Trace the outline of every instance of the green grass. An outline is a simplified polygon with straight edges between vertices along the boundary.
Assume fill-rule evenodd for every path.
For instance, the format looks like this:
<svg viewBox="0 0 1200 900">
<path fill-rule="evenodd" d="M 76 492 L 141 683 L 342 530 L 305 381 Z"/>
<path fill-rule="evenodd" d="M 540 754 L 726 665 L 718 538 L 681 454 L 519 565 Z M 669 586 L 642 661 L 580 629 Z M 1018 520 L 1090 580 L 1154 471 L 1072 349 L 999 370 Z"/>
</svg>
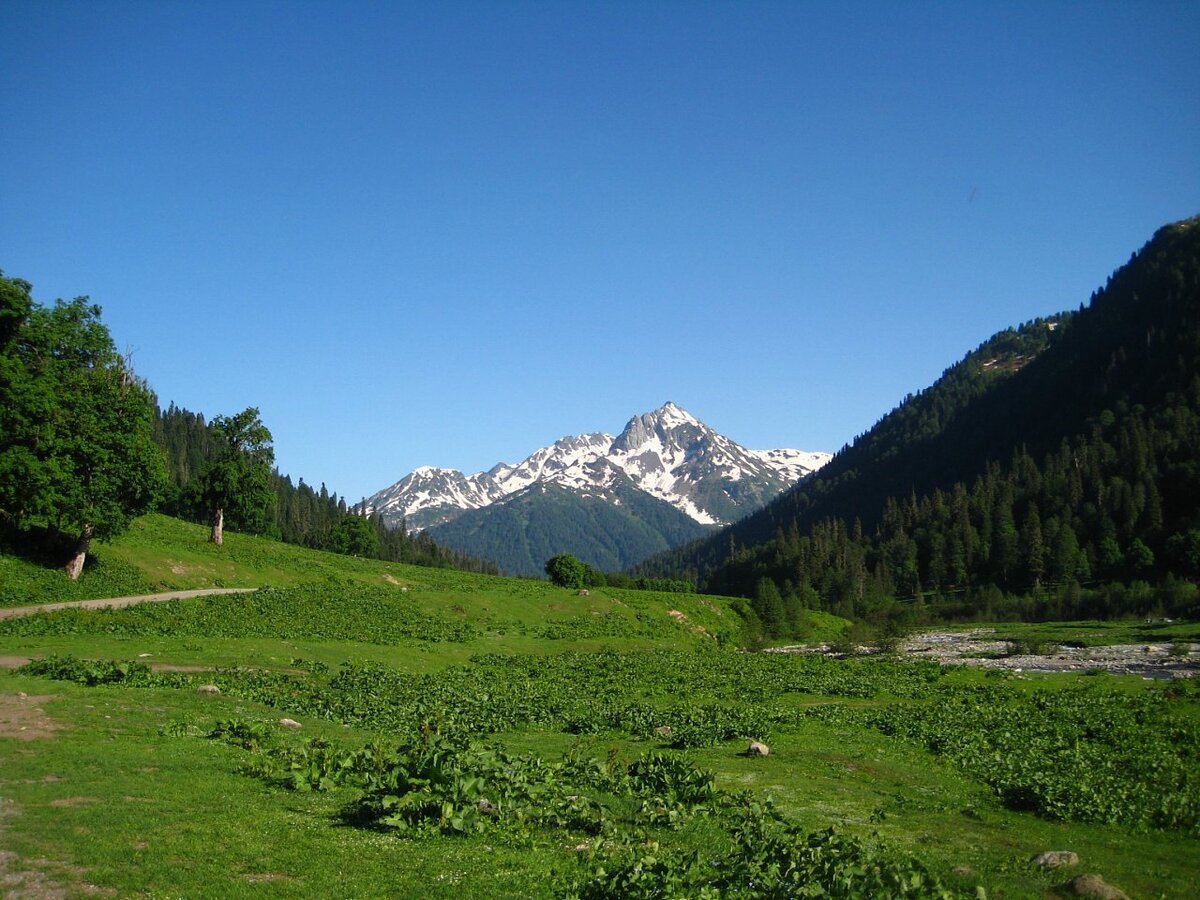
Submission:
<svg viewBox="0 0 1200 900">
<path fill-rule="evenodd" d="M 13 675 L 5 678 L 2 693 L 54 694 L 40 707 L 69 730 L 36 742 L 0 741 L 5 773 L 0 794 L 21 813 L 8 819 L 3 844 L 26 860 L 51 859 L 120 894 L 172 895 L 239 896 L 249 885 L 277 896 L 444 896 L 457 889 L 471 896 L 550 896 L 553 872 L 570 873 L 581 864 L 570 844 L 547 836 L 529 841 L 503 834 L 413 839 L 344 827 L 338 811 L 358 793 L 346 787 L 326 793 L 284 793 L 237 772 L 253 754 L 199 736 L 223 718 L 270 722 L 290 712 L 305 722 L 302 733 L 356 746 L 372 738 L 372 729 L 353 728 L 232 696 L 202 697 L 187 689 L 94 687 Z M 949 883 L 986 884 L 995 896 L 1038 897 L 1058 880 L 1032 868 L 1027 859 L 1041 850 L 1068 848 L 1080 853 L 1085 870 L 1098 870 L 1133 896 L 1188 896 L 1195 876 L 1196 838 L 1168 832 L 1140 833 L 1110 826 L 1051 821 L 1004 809 L 984 785 L 917 748 L 866 730 L 809 722 L 773 736 L 771 757 L 753 760 L 739 754 L 745 742 L 730 741 L 680 754 L 716 772 L 718 788 L 770 794 L 784 813 L 808 830 L 834 826 L 849 834 L 878 837 L 896 851 L 920 857 Z M 506 746 L 551 758 L 573 747 L 600 759 L 616 753 L 628 759 L 663 744 L 616 731 L 580 736 L 539 728 L 521 728 L 501 734 Z M 978 875 L 957 880 L 950 870 L 966 864 Z M 704 833 L 668 836 L 704 843 Z M 172 726 L 183 726 L 193 734 L 170 735 Z M 300 736 L 283 735 L 280 740 L 298 743 Z"/>
<path fill-rule="evenodd" d="M 128 530 L 108 543 L 93 543 L 83 574 L 75 584 L 63 579 L 58 568 L 0 553 L 0 604 L 14 605 L 208 587 L 282 587 L 318 583 L 346 583 L 452 589 L 486 583 L 490 578 L 451 570 L 398 565 L 311 550 L 258 537 L 227 531 L 221 548 L 208 543 L 208 528 L 154 513 L 136 520 Z M 494 579 L 495 583 L 511 584 L 511 579 Z"/>
<path fill-rule="evenodd" d="M 622 871 L 632 857 L 654 856 L 663 880 L 688 878 L 731 851 L 737 792 L 770 799 L 796 835 L 834 827 L 885 869 L 917 859 L 955 896 L 1042 897 L 1073 874 L 1096 871 L 1134 897 L 1191 897 L 1200 870 L 1200 829 L 1146 825 L 1160 796 L 1180 797 L 1179 822 L 1190 822 L 1200 780 L 1200 690 L 1131 678 L 1025 677 L 917 663 L 732 652 L 740 624 L 721 598 L 598 589 L 584 597 L 543 583 L 356 560 L 231 534 L 225 550 L 208 547 L 202 529 L 153 515 L 99 553 L 101 563 L 84 578 L 119 571 L 151 590 L 211 585 L 272 586 L 271 592 L 0 621 L 0 655 L 75 657 L 212 667 L 213 671 L 155 674 L 126 666 L 124 682 L 93 687 L 26 673 L 0 673 L 0 848 L 17 856 L 0 864 L 0 878 L 38 871 L 45 883 L 79 895 L 91 884 L 123 896 L 248 896 L 551 897 Z M 586 796 L 610 823 L 600 835 L 552 824 L 488 824 L 469 836 L 354 825 L 344 818 L 366 789 L 352 778 L 316 791 L 284 790 L 271 780 L 316 737 L 340 753 L 415 739 L 421 721 L 438 721 L 445 735 L 494 741 L 518 755 L 510 770 L 535 780 L 566 753 L 627 766 L 653 751 L 713 773 L 717 799 L 706 806 L 655 797 L 678 821 L 643 820 L 642 799 L 599 784 L 576 784 L 565 768 L 543 798 Z M 0 556 L 6 603 L 18 603 L 13 586 L 46 580 L 44 599 L 67 599 L 32 564 Z M 222 721 L 266 728 L 268 748 L 252 752 L 206 736 Z M 1078 623 L 1014 636 L 1074 634 L 1093 641 L 1136 632 L 1140 624 Z M 1067 875 L 1038 872 L 1029 857 L 1049 849 L 1074 849 L 1083 864 Z M 23 741 L 18 722 L 36 725 L 19 693 L 30 694 L 58 730 Z M 1044 785 L 1043 807 L 1023 808 L 1000 788 Z M 742 755 L 749 737 L 767 740 L 773 752 L 764 759 Z M 114 671 L 65 662 L 60 674 Z M 298 733 L 274 725 L 282 715 L 302 721 Z M 1146 791 L 1159 776 L 1173 778 L 1171 790 Z M 99 576 L 74 591 L 106 593 Z M 222 686 L 219 697 L 196 694 L 205 681 Z M 844 625 L 831 617 L 813 625 L 838 634 Z M 1109 738 L 1117 767 L 1102 766 Z"/>
<path fill-rule="evenodd" d="M 789 646 L 799 644 L 833 644 L 845 639 L 853 624 L 848 620 L 821 610 L 802 610 L 798 637 L 785 639 L 774 639 L 768 642 L 768 646 Z"/>
<path fill-rule="evenodd" d="M 71 868 L 47 867 L 50 874 L 78 889 L 82 883 L 100 884 L 122 895 L 245 897 L 251 892 L 273 896 L 391 896 L 434 897 L 508 895 L 546 896 L 537 856 L 523 849 L 492 846 L 481 840 L 421 845 L 337 825 L 339 798 L 316 794 L 281 796 L 270 788 L 236 773 L 244 753 L 224 744 L 197 738 L 161 736 L 159 727 L 173 720 L 212 723 L 215 716 L 259 714 L 263 711 L 240 703 L 175 691 L 137 692 L 54 684 L 55 699 L 42 704 L 50 716 L 81 733 L 16 745 L 2 739 L 5 771 L 2 795 L 15 809 L 0 839 L 25 862 L 51 859 Z M 3 688 L 43 694 L 46 684 L 35 679 L 13 678 Z M 342 737 L 343 730 L 309 722 L 308 729 Z"/>
<path fill-rule="evenodd" d="M 1180 851 L 1197 846 L 1195 841 L 1164 841 L 1160 835 L 1130 834 L 1127 830 L 1048 821 L 1002 809 L 979 783 L 915 748 L 900 746 L 874 732 L 810 726 L 778 737 L 767 760 L 747 760 L 731 753 L 732 746 L 698 753 L 698 761 L 717 770 L 722 785 L 743 786 L 771 793 L 783 810 L 810 829 L 833 823 L 860 834 L 875 831 L 887 842 L 926 859 L 936 871 L 946 873 L 965 865 L 979 872 L 977 880 L 998 896 L 1034 897 L 1065 878 L 1050 878 L 1027 864 L 1030 857 L 1046 849 L 1068 847 L 1081 854 L 1083 871 L 1099 871 L 1133 896 L 1188 896 L 1191 865 L 1172 858 L 1164 843 Z M 1126 848 L 1114 855 L 1113 846 Z"/>
</svg>

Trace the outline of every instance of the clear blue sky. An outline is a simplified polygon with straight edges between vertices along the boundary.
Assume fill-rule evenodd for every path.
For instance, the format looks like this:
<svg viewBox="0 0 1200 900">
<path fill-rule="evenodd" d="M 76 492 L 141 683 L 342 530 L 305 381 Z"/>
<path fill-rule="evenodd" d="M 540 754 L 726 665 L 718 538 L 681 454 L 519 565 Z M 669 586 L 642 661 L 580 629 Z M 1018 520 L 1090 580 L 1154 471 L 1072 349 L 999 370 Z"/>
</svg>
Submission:
<svg viewBox="0 0 1200 900">
<path fill-rule="evenodd" d="M 425 463 L 477 471 L 573 432 L 620 429 L 628 417 L 673 400 L 745 446 L 835 450 L 998 329 L 1081 303 L 1162 224 L 1200 211 L 1200 3 L 1190 2 L 1068 3 L 578 3 L 68 2 L 9 0 L 0 5 L 0 269 L 31 282 L 41 303 L 87 293 L 161 399 L 210 415 L 260 406 L 282 470 L 358 500 Z"/>
</svg>

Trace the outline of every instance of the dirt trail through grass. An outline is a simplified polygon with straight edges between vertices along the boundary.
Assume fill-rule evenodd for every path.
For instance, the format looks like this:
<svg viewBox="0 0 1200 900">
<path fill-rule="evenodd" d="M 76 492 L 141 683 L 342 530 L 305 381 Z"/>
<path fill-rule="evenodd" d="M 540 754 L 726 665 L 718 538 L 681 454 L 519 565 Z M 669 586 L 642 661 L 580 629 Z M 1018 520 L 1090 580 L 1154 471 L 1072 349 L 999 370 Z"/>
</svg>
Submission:
<svg viewBox="0 0 1200 900">
<path fill-rule="evenodd" d="M 0 608 L 0 619 L 14 618 L 62 609 L 79 608 L 89 609 L 118 608 L 148 602 L 164 602 L 172 600 L 224 594 L 251 592 L 255 588 L 208 588 L 202 589 L 184 590 L 114 598 L 59 602 L 20 607 Z"/>
</svg>

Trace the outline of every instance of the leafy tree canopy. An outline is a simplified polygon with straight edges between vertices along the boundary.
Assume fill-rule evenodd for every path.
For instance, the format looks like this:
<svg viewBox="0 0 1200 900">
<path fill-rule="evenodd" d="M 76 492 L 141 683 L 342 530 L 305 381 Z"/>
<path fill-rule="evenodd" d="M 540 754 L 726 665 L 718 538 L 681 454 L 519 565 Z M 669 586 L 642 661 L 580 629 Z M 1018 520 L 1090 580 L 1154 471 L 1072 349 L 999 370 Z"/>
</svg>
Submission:
<svg viewBox="0 0 1200 900">
<path fill-rule="evenodd" d="M 272 523 L 275 498 L 271 482 L 272 466 L 274 459 L 271 433 L 262 422 L 258 408 L 250 407 L 233 416 L 217 416 L 210 422 L 219 450 L 197 481 L 200 497 L 212 513 L 212 543 L 221 544 L 225 520 L 238 530 L 253 533 L 264 533 Z"/>
<path fill-rule="evenodd" d="M 368 519 L 359 515 L 348 514 L 343 517 L 333 526 L 331 540 L 332 549 L 339 553 L 370 558 L 378 555 L 380 548 L 380 541 L 375 529 Z"/>
<path fill-rule="evenodd" d="M 584 586 L 588 571 L 588 567 L 574 556 L 565 553 L 553 556 L 545 563 L 545 570 L 552 583 L 559 587 L 574 588 L 580 588 Z"/>
<path fill-rule="evenodd" d="M 108 539 L 126 528 L 133 517 L 150 509 L 159 497 L 165 478 L 163 461 L 152 435 L 154 397 L 115 349 L 110 334 L 100 320 L 101 309 L 82 297 L 47 308 L 33 302 L 28 282 L 0 277 L 0 511 L 12 527 L 33 521 L 79 537 L 79 547 L 67 571 L 76 578 L 91 538 Z"/>
</svg>

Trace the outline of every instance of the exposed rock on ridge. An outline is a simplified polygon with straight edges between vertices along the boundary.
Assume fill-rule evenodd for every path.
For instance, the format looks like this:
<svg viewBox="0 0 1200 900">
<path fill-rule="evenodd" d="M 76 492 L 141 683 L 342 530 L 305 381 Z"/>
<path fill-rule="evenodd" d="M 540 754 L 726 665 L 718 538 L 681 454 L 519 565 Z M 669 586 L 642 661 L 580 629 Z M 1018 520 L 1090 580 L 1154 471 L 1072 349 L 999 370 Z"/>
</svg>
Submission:
<svg viewBox="0 0 1200 900">
<path fill-rule="evenodd" d="M 566 437 L 536 451 L 518 465 L 500 463 L 487 471 L 468 476 L 452 468 L 422 467 L 366 500 L 369 511 L 379 510 L 390 523 L 406 522 L 409 528 L 420 529 L 450 521 L 468 510 L 489 506 L 537 483 L 554 484 L 592 496 L 602 496 L 623 475 L 640 490 L 667 502 L 701 524 L 724 525 L 754 510 L 829 460 L 830 454 L 787 449 L 751 451 L 713 430 L 670 401 L 658 409 L 632 418 L 617 438 L 604 432 Z"/>
</svg>

